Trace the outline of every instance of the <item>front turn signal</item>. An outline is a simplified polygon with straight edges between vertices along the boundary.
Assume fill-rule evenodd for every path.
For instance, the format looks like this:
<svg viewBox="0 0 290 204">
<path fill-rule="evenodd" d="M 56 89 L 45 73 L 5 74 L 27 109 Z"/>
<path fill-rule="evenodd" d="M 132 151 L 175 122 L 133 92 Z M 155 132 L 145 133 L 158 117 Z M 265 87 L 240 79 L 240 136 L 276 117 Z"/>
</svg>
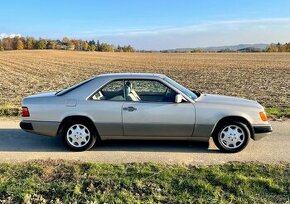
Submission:
<svg viewBox="0 0 290 204">
<path fill-rule="evenodd" d="M 266 114 L 264 110 L 263 112 L 259 112 L 260 117 L 262 121 L 268 121 L 267 115 Z"/>
</svg>

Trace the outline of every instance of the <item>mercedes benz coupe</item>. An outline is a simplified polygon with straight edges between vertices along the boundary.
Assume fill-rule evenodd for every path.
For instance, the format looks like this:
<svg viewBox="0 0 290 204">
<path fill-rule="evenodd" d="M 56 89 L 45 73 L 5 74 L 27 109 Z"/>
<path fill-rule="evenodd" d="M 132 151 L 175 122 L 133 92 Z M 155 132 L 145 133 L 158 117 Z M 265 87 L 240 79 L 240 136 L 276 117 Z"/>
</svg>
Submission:
<svg viewBox="0 0 290 204">
<path fill-rule="evenodd" d="M 238 152 L 246 147 L 250 139 L 258 140 L 272 131 L 271 126 L 268 122 L 264 109 L 258 102 L 240 98 L 220 95 L 204 94 L 189 90 L 163 74 L 135 73 L 114 73 L 99 75 L 68 88 L 60 91 L 37 94 L 24 98 L 22 105 L 22 120 L 20 124 L 21 128 L 30 132 L 50 136 L 61 136 L 69 148 L 76 151 L 82 151 L 90 149 L 97 142 L 101 140 L 125 139 L 152 140 L 170 140 L 207 141 L 212 137 L 217 147 L 224 152 Z"/>
</svg>

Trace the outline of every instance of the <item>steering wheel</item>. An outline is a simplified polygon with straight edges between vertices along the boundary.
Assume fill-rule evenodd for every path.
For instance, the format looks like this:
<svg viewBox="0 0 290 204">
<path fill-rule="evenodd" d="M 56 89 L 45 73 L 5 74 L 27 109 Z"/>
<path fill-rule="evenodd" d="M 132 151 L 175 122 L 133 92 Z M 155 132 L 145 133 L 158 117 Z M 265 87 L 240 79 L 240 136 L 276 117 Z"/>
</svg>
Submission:
<svg viewBox="0 0 290 204">
<path fill-rule="evenodd" d="M 172 95 L 172 90 L 169 88 L 166 89 L 162 102 L 163 101 L 170 101 L 167 99 L 171 99 L 173 94 Z"/>
</svg>

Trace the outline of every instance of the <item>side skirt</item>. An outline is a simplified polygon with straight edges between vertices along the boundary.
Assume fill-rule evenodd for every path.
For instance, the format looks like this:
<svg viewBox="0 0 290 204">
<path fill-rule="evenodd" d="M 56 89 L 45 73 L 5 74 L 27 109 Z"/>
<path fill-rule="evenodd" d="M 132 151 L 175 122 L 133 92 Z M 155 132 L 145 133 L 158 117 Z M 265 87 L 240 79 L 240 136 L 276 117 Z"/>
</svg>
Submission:
<svg viewBox="0 0 290 204">
<path fill-rule="evenodd" d="M 100 138 L 102 139 L 100 140 L 164 140 L 181 141 L 195 141 L 206 142 L 208 141 L 210 137 L 159 137 L 141 136 L 104 136 Z"/>
</svg>

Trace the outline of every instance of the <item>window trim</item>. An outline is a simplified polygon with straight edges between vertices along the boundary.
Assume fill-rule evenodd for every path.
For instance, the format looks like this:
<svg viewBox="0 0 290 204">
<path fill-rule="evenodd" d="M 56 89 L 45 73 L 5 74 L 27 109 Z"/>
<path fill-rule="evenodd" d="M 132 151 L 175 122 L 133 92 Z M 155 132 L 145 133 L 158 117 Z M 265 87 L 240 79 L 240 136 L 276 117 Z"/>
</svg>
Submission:
<svg viewBox="0 0 290 204">
<path fill-rule="evenodd" d="M 123 94 L 124 100 L 95 100 L 91 98 L 95 95 L 95 94 L 103 89 L 103 88 L 111 83 L 115 82 L 116 81 L 123 81 L 123 87 L 124 87 L 125 83 L 124 79 L 115 79 L 111 80 L 106 83 L 99 88 L 91 94 L 88 96 L 86 100 L 95 101 L 107 101 L 118 102 L 122 102 L 126 101 L 125 97 L 125 93 L 124 88 L 123 88 Z"/>
<path fill-rule="evenodd" d="M 129 80 L 135 81 L 133 80 L 137 81 L 135 80 L 144 81 L 156 81 L 160 83 L 166 87 L 169 88 L 177 94 L 179 92 L 175 92 L 177 91 L 171 88 L 173 87 L 168 86 L 167 84 L 163 83 L 163 81 L 156 79 L 137 79 L 133 78 L 131 79 L 124 79 L 124 83 L 126 81 L 131 81 Z M 171 102 L 155 101 L 130 101 L 126 100 L 126 96 L 125 98 L 125 102 L 138 103 L 167 103 L 171 104 L 176 102 Z"/>
<path fill-rule="evenodd" d="M 100 101 L 105 102 L 103 101 L 114 102 L 122 102 L 141 103 L 167 103 L 171 104 L 176 102 L 165 102 L 159 101 L 161 102 L 155 101 L 130 101 L 126 100 L 125 94 L 125 90 L 123 90 L 124 98 L 124 100 L 95 100 L 91 98 L 99 91 L 107 85 L 115 81 L 123 81 L 125 87 L 125 81 L 135 80 L 146 81 L 156 81 L 162 84 L 166 87 L 169 88 L 178 94 L 180 94 L 186 99 L 185 103 L 191 103 L 191 99 L 190 101 L 187 96 L 175 87 L 173 86 L 169 83 L 161 79 L 157 79 L 139 78 L 124 78 L 122 79 L 113 79 L 109 81 L 100 87 L 91 94 L 88 96 L 86 100 L 94 101 L 98 102 Z"/>
</svg>

